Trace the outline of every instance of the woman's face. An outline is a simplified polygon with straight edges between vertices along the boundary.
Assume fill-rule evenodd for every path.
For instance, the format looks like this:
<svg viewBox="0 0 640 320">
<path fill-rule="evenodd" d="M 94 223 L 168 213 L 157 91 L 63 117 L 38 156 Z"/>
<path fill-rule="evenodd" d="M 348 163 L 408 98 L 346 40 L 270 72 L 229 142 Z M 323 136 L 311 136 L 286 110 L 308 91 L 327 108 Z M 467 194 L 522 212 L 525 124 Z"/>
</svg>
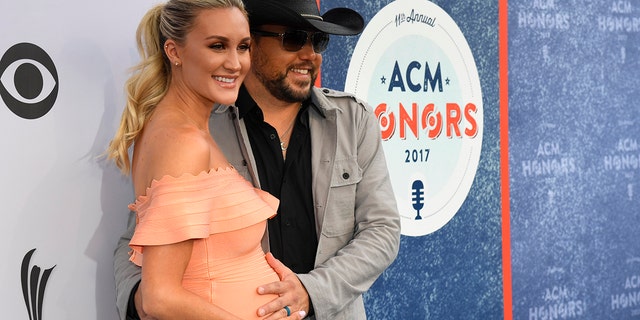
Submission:
<svg viewBox="0 0 640 320">
<path fill-rule="evenodd" d="M 183 87 L 198 97 L 215 103 L 228 104 L 234 103 L 237 97 L 239 88 L 250 67 L 250 31 L 247 19 L 238 8 L 203 9 L 198 15 L 192 30 L 187 34 L 184 46 L 178 47 L 178 51 L 181 64 L 180 69 Z"/>
</svg>

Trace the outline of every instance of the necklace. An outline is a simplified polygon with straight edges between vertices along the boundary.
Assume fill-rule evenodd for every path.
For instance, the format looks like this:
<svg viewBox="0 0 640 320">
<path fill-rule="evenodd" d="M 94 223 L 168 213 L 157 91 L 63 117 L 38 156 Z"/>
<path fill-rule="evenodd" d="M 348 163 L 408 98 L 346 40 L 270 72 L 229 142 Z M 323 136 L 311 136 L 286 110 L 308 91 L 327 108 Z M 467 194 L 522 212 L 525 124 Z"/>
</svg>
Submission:
<svg viewBox="0 0 640 320">
<path fill-rule="evenodd" d="M 292 128 L 295 122 L 295 117 L 294 119 L 291 123 L 287 130 L 284 132 L 280 138 L 280 146 L 282 151 L 285 152 L 286 152 L 288 146 L 285 146 L 285 144 L 283 140 L 283 138 L 287 136 L 288 133 Z"/>
<path fill-rule="evenodd" d="M 281 135 L 279 135 L 281 151 L 284 153 L 285 153 L 289 145 L 285 146 L 285 142 L 283 140 L 287 135 L 289 132 L 293 127 L 296 121 L 297 115 L 300 109 L 302 104 L 301 103 L 298 107 L 298 111 L 295 114 L 289 126 L 285 132 Z"/>
</svg>

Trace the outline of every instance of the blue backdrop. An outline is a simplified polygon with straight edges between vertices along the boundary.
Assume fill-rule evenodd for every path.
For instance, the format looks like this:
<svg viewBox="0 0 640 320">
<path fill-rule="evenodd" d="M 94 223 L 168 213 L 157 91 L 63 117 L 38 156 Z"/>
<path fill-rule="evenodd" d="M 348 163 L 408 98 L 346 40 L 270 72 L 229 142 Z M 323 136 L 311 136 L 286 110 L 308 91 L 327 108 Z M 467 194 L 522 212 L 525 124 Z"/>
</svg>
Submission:
<svg viewBox="0 0 640 320">
<path fill-rule="evenodd" d="M 639 53 L 640 18 L 637 1 L 509 1 L 509 88 L 512 248 L 514 319 L 629 319 L 640 317 L 640 227 L 640 187 L 638 181 L 640 152 L 638 148 L 640 109 L 636 104 L 639 97 L 640 72 Z"/>
</svg>

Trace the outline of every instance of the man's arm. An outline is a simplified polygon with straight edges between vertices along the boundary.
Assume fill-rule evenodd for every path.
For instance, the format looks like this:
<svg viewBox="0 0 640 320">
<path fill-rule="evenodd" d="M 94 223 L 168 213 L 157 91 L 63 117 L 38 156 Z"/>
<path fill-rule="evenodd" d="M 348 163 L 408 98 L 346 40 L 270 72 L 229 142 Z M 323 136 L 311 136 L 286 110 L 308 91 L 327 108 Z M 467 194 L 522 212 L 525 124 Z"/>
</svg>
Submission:
<svg viewBox="0 0 640 320">
<path fill-rule="evenodd" d="M 358 107 L 353 109 L 353 115 L 357 120 L 347 122 L 356 124 L 354 132 L 358 167 L 362 170 L 362 177 L 355 187 L 355 204 L 353 208 L 338 208 L 336 199 L 348 192 L 342 192 L 342 186 L 336 187 L 332 186 L 325 214 L 323 229 L 320 239 L 319 250 L 317 266 L 307 274 L 298 274 L 298 277 L 308 292 L 314 307 L 315 314 L 318 319 L 333 319 L 342 312 L 344 307 L 352 302 L 368 289 L 379 276 L 395 259 L 399 250 L 400 230 L 400 219 L 382 147 L 378 122 L 368 106 L 367 110 Z M 353 230 L 349 230 L 347 216 L 347 210 L 352 210 Z M 338 230 L 345 227 L 344 234 Z"/>
<path fill-rule="evenodd" d="M 279 297 L 263 307 L 266 312 L 274 312 L 286 305 L 299 310 L 313 309 L 317 319 L 365 319 L 363 306 L 353 304 L 394 260 L 399 250 L 400 228 L 400 219 L 382 148 L 378 123 L 372 112 L 360 105 L 354 106 L 352 117 L 339 124 L 338 132 L 354 139 L 337 147 L 348 149 L 357 157 L 357 163 L 346 161 L 340 163 L 340 168 L 348 167 L 354 175 L 356 170 L 361 170 L 363 176 L 355 183 L 332 186 L 324 217 L 317 257 L 317 267 L 308 273 L 282 279 L 279 283 L 266 284 L 262 287 L 263 293 L 277 293 Z M 341 171 L 335 180 L 339 181 L 345 172 Z M 344 308 L 358 308 L 348 313 Z M 270 320 L 279 318 L 275 315 L 266 319 Z"/>
<path fill-rule="evenodd" d="M 141 271 L 138 266 L 129 261 L 129 243 L 135 229 L 135 213 L 130 211 L 128 220 L 127 229 L 118 241 L 116 249 L 114 253 L 114 271 L 116 287 L 116 303 L 120 320 L 132 319 L 136 318 L 127 317 L 127 311 L 129 307 L 129 301 L 131 296 L 135 293 L 133 289 L 137 289 L 137 285 L 141 279 Z"/>
</svg>

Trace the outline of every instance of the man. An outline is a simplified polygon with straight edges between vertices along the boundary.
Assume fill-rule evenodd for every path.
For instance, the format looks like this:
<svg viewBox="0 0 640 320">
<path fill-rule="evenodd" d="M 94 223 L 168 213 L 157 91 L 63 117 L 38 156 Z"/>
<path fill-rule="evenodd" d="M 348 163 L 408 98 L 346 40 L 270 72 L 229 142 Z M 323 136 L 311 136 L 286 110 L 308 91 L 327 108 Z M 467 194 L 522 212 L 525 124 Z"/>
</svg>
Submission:
<svg viewBox="0 0 640 320">
<path fill-rule="evenodd" d="M 400 223 L 381 143 L 379 127 L 370 107 L 350 94 L 313 87 L 322 62 L 321 53 L 327 46 L 329 34 L 344 35 L 360 34 L 364 26 L 363 18 L 354 10 L 343 8 L 332 9 L 320 16 L 315 0 L 245 0 L 250 19 L 253 40 L 251 49 L 252 67 L 241 90 L 235 107 L 223 106 L 214 109 L 210 123 L 212 134 L 233 166 L 246 177 L 281 200 L 277 216 L 270 220 L 264 243 L 278 260 L 268 259 L 281 278 L 280 282 L 266 284 L 257 289 L 259 293 L 275 293 L 280 296 L 258 310 L 260 315 L 270 315 L 267 319 L 283 318 L 297 311 L 304 311 L 308 318 L 323 319 L 366 319 L 362 295 L 395 258 L 399 247 Z M 139 270 L 128 261 L 128 243 L 135 224 L 135 217 L 130 217 L 128 232 L 120 239 L 115 256 L 115 270 L 120 318 L 134 319 L 141 300 L 137 287 L 140 279 Z"/>
</svg>

